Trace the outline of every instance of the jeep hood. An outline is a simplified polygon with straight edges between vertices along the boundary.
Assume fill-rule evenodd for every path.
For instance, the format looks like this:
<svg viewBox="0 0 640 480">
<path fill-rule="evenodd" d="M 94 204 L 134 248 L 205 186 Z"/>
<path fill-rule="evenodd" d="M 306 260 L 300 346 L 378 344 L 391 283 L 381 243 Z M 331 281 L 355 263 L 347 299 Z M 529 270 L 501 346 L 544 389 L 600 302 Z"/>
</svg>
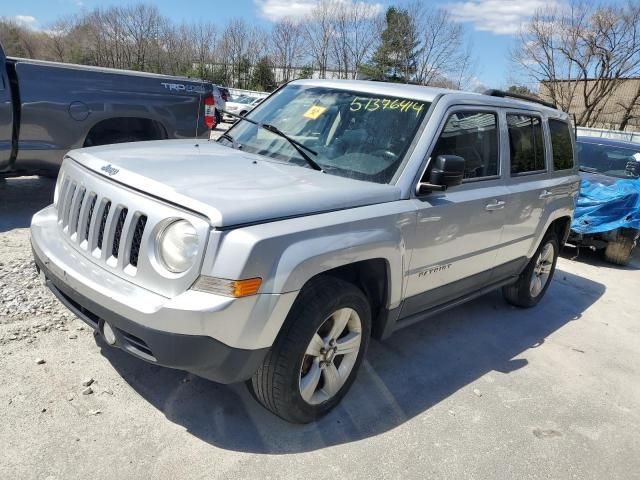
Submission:
<svg viewBox="0 0 640 480">
<path fill-rule="evenodd" d="M 305 167 L 278 162 L 259 155 L 244 152 L 204 140 L 169 140 L 101 146 L 71 151 L 68 156 L 93 171 L 114 181 L 207 216 L 213 227 L 227 227 L 393 201 L 400 198 L 400 190 L 397 186 L 360 181 L 323 173 Z"/>
</svg>

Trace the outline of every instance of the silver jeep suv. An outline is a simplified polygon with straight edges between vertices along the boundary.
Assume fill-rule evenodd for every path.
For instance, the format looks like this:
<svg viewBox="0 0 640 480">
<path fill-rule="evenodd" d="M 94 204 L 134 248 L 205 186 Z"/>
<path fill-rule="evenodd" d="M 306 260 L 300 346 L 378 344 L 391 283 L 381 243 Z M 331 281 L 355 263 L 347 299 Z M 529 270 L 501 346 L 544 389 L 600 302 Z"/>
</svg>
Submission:
<svg viewBox="0 0 640 480">
<path fill-rule="evenodd" d="M 566 114 L 530 100 L 507 98 L 500 92 L 482 95 L 415 86 L 371 82 L 304 80 L 284 85 L 216 142 L 178 140 L 114 145 L 76 150 L 67 154 L 58 179 L 54 203 L 33 216 L 31 231 L 35 260 L 43 280 L 61 301 L 112 345 L 148 362 L 184 370 L 221 383 L 247 381 L 259 402 L 277 415 L 292 422 L 308 422 L 331 410 L 347 392 L 366 353 L 370 337 L 383 339 L 403 327 L 499 287 L 508 302 L 524 308 L 536 305 L 550 285 L 560 247 L 568 234 L 579 184 L 572 131 Z"/>
</svg>

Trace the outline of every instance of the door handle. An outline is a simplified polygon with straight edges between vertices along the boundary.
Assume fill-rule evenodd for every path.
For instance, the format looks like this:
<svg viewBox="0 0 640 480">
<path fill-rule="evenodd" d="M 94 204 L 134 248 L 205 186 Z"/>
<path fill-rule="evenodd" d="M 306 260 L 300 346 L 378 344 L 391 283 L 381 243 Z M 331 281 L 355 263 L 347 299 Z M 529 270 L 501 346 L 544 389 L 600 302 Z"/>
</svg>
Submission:
<svg viewBox="0 0 640 480">
<path fill-rule="evenodd" d="M 540 193 L 539 198 L 540 199 L 545 199 L 550 197 L 553 196 L 553 192 L 552 192 L 548 190 L 544 190 Z"/>
<path fill-rule="evenodd" d="M 502 201 L 495 200 L 493 203 L 490 203 L 485 206 L 485 210 L 489 211 L 493 211 L 503 209 L 505 208 L 506 202 Z"/>
</svg>

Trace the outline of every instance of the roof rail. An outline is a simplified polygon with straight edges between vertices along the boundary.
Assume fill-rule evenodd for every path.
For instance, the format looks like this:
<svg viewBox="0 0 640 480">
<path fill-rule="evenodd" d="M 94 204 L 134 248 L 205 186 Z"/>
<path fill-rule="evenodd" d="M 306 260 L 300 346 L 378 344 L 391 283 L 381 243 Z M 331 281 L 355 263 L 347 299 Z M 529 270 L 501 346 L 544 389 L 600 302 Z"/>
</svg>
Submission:
<svg viewBox="0 0 640 480">
<path fill-rule="evenodd" d="M 511 92 L 507 92 L 495 89 L 490 89 L 483 92 L 484 95 L 486 95 L 503 98 L 513 98 L 523 100 L 540 104 L 550 108 L 557 109 L 557 107 L 554 103 L 548 102 L 533 96 Z"/>
</svg>

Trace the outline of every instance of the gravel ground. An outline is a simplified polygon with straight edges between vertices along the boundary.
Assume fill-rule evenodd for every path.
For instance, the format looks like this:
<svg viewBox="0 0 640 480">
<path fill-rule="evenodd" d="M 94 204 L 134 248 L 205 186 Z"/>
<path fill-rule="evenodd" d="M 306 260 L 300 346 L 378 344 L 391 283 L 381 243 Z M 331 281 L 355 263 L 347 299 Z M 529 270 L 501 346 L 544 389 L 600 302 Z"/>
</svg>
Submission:
<svg viewBox="0 0 640 480">
<path fill-rule="evenodd" d="M 529 478 L 565 479 L 640 478 L 640 328 L 638 324 L 639 259 L 627 268 L 611 267 L 586 251 L 574 262 L 569 251 L 559 261 L 559 269 L 544 301 L 534 310 L 520 310 L 507 306 L 496 292 L 432 320 L 403 330 L 384 343 L 374 342 L 356 384 L 341 406 L 321 421 L 304 427 L 286 424 L 260 408 L 241 385 L 221 386 L 178 371 L 152 366 L 104 345 L 84 324 L 57 304 L 52 295 L 40 285 L 31 260 L 27 225 L 32 214 L 51 200 L 54 182 L 33 177 L 0 182 L 0 477 L 46 479 L 95 478 L 323 478 L 331 476 L 358 478 Z"/>
</svg>

